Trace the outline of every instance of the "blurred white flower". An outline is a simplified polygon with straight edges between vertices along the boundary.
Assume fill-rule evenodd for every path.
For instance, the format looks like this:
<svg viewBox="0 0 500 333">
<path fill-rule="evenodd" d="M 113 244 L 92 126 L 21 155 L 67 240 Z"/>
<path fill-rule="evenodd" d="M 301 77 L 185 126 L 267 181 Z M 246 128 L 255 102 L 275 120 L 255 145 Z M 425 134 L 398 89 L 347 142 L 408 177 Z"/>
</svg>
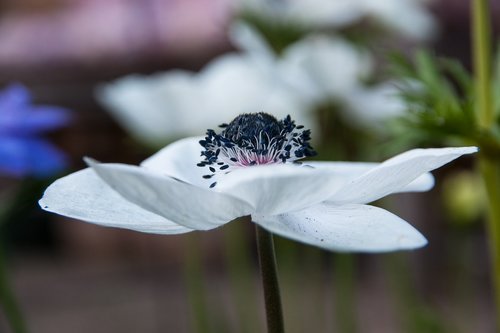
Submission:
<svg viewBox="0 0 500 333">
<path fill-rule="evenodd" d="M 166 74 L 158 74 L 150 76 L 132 75 L 122 78 L 110 84 L 103 85 L 98 88 L 96 96 L 101 103 L 110 111 L 117 121 L 137 139 L 152 145 L 158 145 L 171 139 L 192 132 L 191 127 L 196 126 L 199 117 L 192 117 L 193 111 L 197 109 L 196 101 L 199 101 L 198 92 L 196 88 L 197 81 L 192 72 L 178 70 L 173 70 Z"/>
<path fill-rule="evenodd" d="M 424 39 L 433 37 L 437 30 L 437 22 L 425 6 L 425 0 L 362 0 L 362 8 L 366 16 L 371 16 L 378 21 L 394 31 L 409 37 L 417 39 Z"/>
<path fill-rule="evenodd" d="M 225 119 L 231 119 L 242 113 L 246 113 L 262 111 L 269 111 L 279 117 L 283 117 L 289 114 L 299 122 L 310 128 L 314 127 L 314 121 L 306 111 L 308 107 L 304 98 L 292 87 L 285 84 L 276 69 L 274 59 L 266 58 L 261 53 L 246 53 L 244 54 L 235 54 L 222 56 L 206 66 L 199 75 L 199 79 L 202 84 L 203 100 L 209 108 L 208 113 L 204 110 L 206 119 L 205 123 L 216 120 L 218 124 Z"/>
<path fill-rule="evenodd" d="M 339 38 L 314 35 L 288 46 L 279 57 L 254 28 L 242 23 L 236 23 L 230 29 L 230 40 L 243 52 L 226 54 L 215 59 L 204 67 L 199 73 L 179 70 L 174 70 L 150 76 L 132 75 L 99 87 L 97 93 L 98 100 L 111 111 L 115 118 L 137 138 L 150 144 L 158 146 L 180 137 L 198 134 L 242 113 L 264 111 L 273 113 L 280 117 L 290 114 L 294 119 L 315 131 L 314 111 L 316 107 L 332 100 L 341 105 L 342 115 L 357 126 L 377 127 L 375 121 L 380 122 L 401 112 L 404 106 L 396 95 L 396 90 L 386 83 L 367 88 L 363 81 L 372 73 L 373 67 L 370 55 Z"/>
<path fill-rule="evenodd" d="M 307 1 L 299 0 L 240 0 L 236 2 L 237 10 L 249 11 L 272 20 L 285 20 L 295 22 L 310 27 L 327 27 L 340 28 L 355 24 L 366 18 L 372 19 L 397 33 L 416 39 L 423 39 L 431 37 L 436 32 L 437 26 L 436 21 L 425 6 L 425 0 L 311 0 Z"/>
<path fill-rule="evenodd" d="M 368 86 L 363 82 L 373 74 L 374 67 L 370 54 L 339 38 L 317 35 L 313 35 L 293 44 L 284 50 L 282 58 L 278 62 L 277 66 L 285 82 L 292 86 L 302 94 L 303 99 L 308 101 L 309 105 L 319 105 L 330 102 L 340 105 L 340 115 L 354 126 L 376 129 L 387 120 L 402 114 L 405 109 L 405 105 L 398 95 L 398 91 L 395 84 L 391 82 L 384 82 Z"/>
<path fill-rule="evenodd" d="M 332 101 L 341 105 L 341 116 L 354 125 L 376 128 L 386 120 L 402 114 L 405 107 L 403 101 L 399 98 L 396 84 L 392 82 L 385 82 L 368 86 L 363 82 L 373 74 L 374 66 L 371 55 L 360 47 L 356 47 L 339 37 L 334 37 L 318 34 L 314 34 L 302 39 L 284 49 L 281 56 L 276 55 L 257 32 L 246 23 L 233 24 L 230 35 L 232 42 L 248 54 L 252 54 L 255 59 L 261 59 L 263 63 L 270 64 L 267 71 L 276 71 L 274 75 L 280 77 L 280 81 L 286 89 L 293 89 L 295 97 L 300 95 L 300 99 L 310 112 L 316 106 Z"/>
<path fill-rule="evenodd" d="M 432 188 L 434 181 L 429 172 L 465 154 L 476 152 L 476 147 L 410 150 L 383 163 L 314 162 L 298 165 L 292 161 L 312 153 L 308 144 L 309 131 L 303 130 L 288 118 L 278 122 L 274 117 L 263 114 L 245 114 L 230 123 L 221 134 L 209 132 L 203 141 L 198 137 L 183 139 L 166 147 L 137 166 L 121 164 L 100 164 L 91 160 L 86 160 L 90 167 L 58 180 L 48 188 L 39 203 L 45 210 L 96 224 L 161 234 L 175 234 L 217 228 L 240 216 L 252 216 L 252 221 L 272 232 L 285 237 L 329 250 L 377 252 L 419 248 L 428 242 L 417 230 L 400 218 L 383 209 L 366 204 L 393 193 L 405 191 L 425 191 Z M 216 173 L 218 183 L 208 186 Z M 205 148 L 202 162 L 200 157 L 201 145 Z M 207 176 L 207 167 L 213 174 Z"/>
<path fill-rule="evenodd" d="M 400 92 L 395 82 L 385 82 L 368 88 L 362 88 L 354 89 L 350 94 L 346 95 L 345 102 L 349 112 L 343 112 L 342 116 L 353 125 L 369 127 L 375 130 L 382 129 L 386 121 L 402 115 L 406 109 L 406 105 L 400 96 Z"/>
<path fill-rule="evenodd" d="M 213 128 L 227 119 L 231 119 L 242 113 L 263 111 L 267 111 L 282 117 L 288 114 L 310 128 L 314 128 L 314 120 L 304 111 L 308 109 L 307 100 L 291 86 L 285 83 L 276 69 L 276 59 L 260 36 L 253 34 L 244 37 L 242 42 L 250 44 L 245 46 L 248 52 L 226 54 L 215 59 L 204 67 L 199 73 L 178 70 L 174 70 L 150 76 L 132 75 L 99 87 L 96 94 L 99 101 L 110 110 L 117 120 L 138 139 L 154 145 L 163 144 L 176 138 L 202 133 L 208 128 Z"/>
<path fill-rule="evenodd" d="M 298 85 L 302 93 L 306 94 L 313 99 L 315 103 L 321 102 L 327 99 L 345 99 L 353 90 L 357 90 L 362 84 L 362 80 L 368 77 L 372 70 L 372 60 L 369 54 L 356 48 L 351 44 L 338 38 L 321 35 L 311 35 L 291 45 L 285 49 L 279 63 L 279 69 L 285 80 L 292 85 Z"/>
</svg>

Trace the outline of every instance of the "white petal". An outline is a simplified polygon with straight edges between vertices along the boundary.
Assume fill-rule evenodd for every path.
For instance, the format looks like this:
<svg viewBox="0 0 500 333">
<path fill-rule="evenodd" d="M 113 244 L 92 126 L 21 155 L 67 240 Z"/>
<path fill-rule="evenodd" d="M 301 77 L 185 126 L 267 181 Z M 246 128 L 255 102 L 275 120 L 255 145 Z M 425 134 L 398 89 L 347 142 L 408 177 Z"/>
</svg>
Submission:
<svg viewBox="0 0 500 333">
<path fill-rule="evenodd" d="M 145 210 L 126 200 L 101 180 L 90 167 L 62 178 L 56 181 L 48 187 L 39 203 L 44 210 L 96 224 L 105 226 L 122 228 L 151 233 L 164 234 L 177 234 L 192 231 L 191 229 L 178 225 L 160 216 Z"/>
<path fill-rule="evenodd" d="M 308 85 L 301 82 L 302 86 L 317 90 L 317 98 L 339 98 L 342 100 L 361 84 L 361 80 L 371 72 L 372 66 L 371 60 L 368 54 L 362 52 L 355 48 L 350 44 L 338 38 L 329 38 L 321 36 L 314 36 L 302 40 L 289 46 L 285 51 L 281 65 L 286 76 L 286 72 L 296 73 L 295 77 L 300 77 L 297 73 L 301 73 L 304 78 L 309 77 L 305 80 Z M 308 95 L 315 95 L 308 91 Z M 342 80 L 337 79 L 342 76 Z"/>
<path fill-rule="evenodd" d="M 207 188 L 203 188 L 152 172 L 144 168 L 125 164 L 98 164 L 87 158 L 86 161 L 108 185 L 128 200 L 148 210 L 186 227 L 198 230 L 206 230 L 214 228 L 226 223 L 238 217 L 248 215 L 253 209 L 248 203 L 225 194 L 218 193 Z"/>
<path fill-rule="evenodd" d="M 174 142 L 162 149 L 141 163 L 142 167 L 157 173 L 175 178 L 191 184 L 198 185 L 207 188 L 214 181 L 203 179 L 202 176 L 210 172 L 205 168 L 196 166 L 202 161 L 201 152 L 203 149 L 199 143 L 204 137 L 191 137 Z"/>
<path fill-rule="evenodd" d="M 267 60 L 262 57 L 257 57 L 251 54 L 241 54 L 229 53 L 216 59 L 208 64 L 199 74 L 200 87 L 202 96 L 199 108 L 205 110 L 194 117 L 198 122 L 199 117 L 217 121 L 216 125 L 225 122 L 229 122 L 240 114 L 254 112 L 261 110 L 272 112 L 274 116 L 281 119 L 289 114 L 296 122 L 314 131 L 314 124 L 313 117 L 306 112 L 308 105 L 299 91 L 283 81 L 277 67 L 276 61 Z M 206 120 L 206 124 L 213 123 Z"/>
<path fill-rule="evenodd" d="M 343 180 L 327 169 L 316 169 L 298 165 L 272 164 L 248 167 L 235 170 L 221 177 L 215 189 L 221 192 L 230 194 L 250 203 L 255 207 L 255 211 L 260 214 L 273 215 L 298 210 L 323 201 L 334 193 L 343 184 Z"/>
<path fill-rule="evenodd" d="M 459 148 L 417 149 L 403 153 L 384 162 L 360 176 L 350 181 L 346 184 L 336 193 L 327 200 L 338 204 L 349 203 L 366 203 L 371 202 L 392 193 L 399 192 L 406 186 L 423 174 L 440 167 L 445 164 L 465 154 L 470 154 L 478 151 L 476 147 L 463 147 Z"/>
<path fill-rule="evenodd" d="M 397 86 L 397 82 L 385 82 L 368 88 L 361 86 L 355 88 L 350 93 L 345 95 L 347 105 L 349 108 L 349 112 L 344 112 L 341 114 L 349 123 L 355 127 L 363 127 L 380 131 L 385 131 L 387 122 L 389 120 L 402 115 L 406 110 L 406 106 L 403 100 L 400 96 L 400 90 Z"/>
<path fill-rule="evenodd" d="M 423 6 L 423 1 L 407 0 L 386 0 L 382 1 L 376 0 L 365 0 L 365 9 L 367 13 L 386 26 L 400 34 L 416 39 L 427 39 L 434 36 L 437 31 L 437 22 L 428 10 Z"/>
<path fill-rule="evenodd" d="M 393 193 L 412 192 L 425 192 L 430 190 L 434 187 L 435 181 L 434 177 L 433 176 L 430 172 L 426 172 L 402 188 L 393 192 Z"/>
<path fill-rule="evenodd" d="M 330 250 L 346 252 L 382 252 L 420 248 L 428 243 L 426 239 L 413 227 L 397 216 L 383 209 L 371 206 L 354 204 L 338 206 L 331 204 L 319 204 L 298 212 L 290 213 L 274 216 L 252 216 L 253 221 L 270 231 L 284 237 Z"/>
<path fill-rule="evenodd" d="M 321 161 L 319 162 L 307 162 L 307 165 L 317 168 L 327 168 L 340 177 L 345 180 L 346 183 L 364 174 L 378 166 L 381 163 L 361 162 L 327 162 Z M 422 192 L 430 190 L 434 185 L 435 181 L 431 173 L 428 172 L 423 174 L 413 181 L 399 190 L 393 193 L 402 192 Z"/>
<path fill-rule="evenodd" d="M 192 135 L 193 110 L 197 110 L 195 102 L 200 98 L 196 95 L 196 79 L 192 72 L 178 70 L 170 71 L 149 76 L 131 75 L 117 80 L 112 83 L 99 86 L 96 91 L 97 100 L 105 106 L 122 126 L 138 139 L 154 146 L 167 142 L 173 138 Z"/>
</svg>

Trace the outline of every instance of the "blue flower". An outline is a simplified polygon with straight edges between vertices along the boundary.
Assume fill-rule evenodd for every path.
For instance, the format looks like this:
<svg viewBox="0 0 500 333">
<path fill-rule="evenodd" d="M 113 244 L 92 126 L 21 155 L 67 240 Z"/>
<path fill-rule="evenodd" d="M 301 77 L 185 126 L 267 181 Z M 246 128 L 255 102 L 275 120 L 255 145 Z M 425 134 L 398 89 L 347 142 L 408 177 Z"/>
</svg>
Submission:
<svg viewBox="0 0 500 333">
<path fill-rule="evenodd" d="M 65 168 L 67 161 L 65 155 L 46 139 L 42 137 L 42 133 L 67 125 L 70 119 L 69 111 L 60 107 L 50 106 L 36 106 L 31 104 L 31 97 L 29 91 L 23 86 L 19 84 L 12 84 L 0 92 L 0 174 L 4 174 L 17 177 L 31 176 L 44 177 L 55 173 Z"/>
</svg>

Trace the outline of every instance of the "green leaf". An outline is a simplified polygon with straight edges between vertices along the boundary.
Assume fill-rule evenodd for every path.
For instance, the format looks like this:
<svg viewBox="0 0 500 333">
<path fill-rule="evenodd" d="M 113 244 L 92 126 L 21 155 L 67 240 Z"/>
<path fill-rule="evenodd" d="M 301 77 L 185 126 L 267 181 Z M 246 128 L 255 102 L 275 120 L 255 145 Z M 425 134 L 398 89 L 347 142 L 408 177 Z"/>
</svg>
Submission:
<svg viewBox="0 0 500 333">
<path fill-rule="evenodd" d="M 400 82 L 401 96 L 406 104 L 407 111 L 403 117 L 397 121 L 398 125 L 394 127 L 397 140 L 402 141 L 411 146 L 418 145 L 442 145 L 451 141 L 476 142 L 480 132 L 474 116 L 474 87 L 471 76 L 468 72 L 458 61 L 454 60 L 439 58 L 427 51 L 423 50 L 417 52 L 412 60 L 402 55 L 395 55 L 391 57 L 393 67 L 392 72 Z"/>
</svg>

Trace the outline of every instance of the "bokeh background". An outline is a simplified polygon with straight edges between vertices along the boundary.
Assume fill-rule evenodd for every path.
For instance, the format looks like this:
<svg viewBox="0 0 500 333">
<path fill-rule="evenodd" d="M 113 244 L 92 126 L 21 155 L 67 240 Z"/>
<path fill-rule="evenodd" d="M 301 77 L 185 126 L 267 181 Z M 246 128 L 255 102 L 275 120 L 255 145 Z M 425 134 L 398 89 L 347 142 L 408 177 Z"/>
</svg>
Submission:
<svg viewBox="0 0 500 333">
<path fill-rule="evenodd" d="M 60 106 L 71 110 L 71 123 L 45 135 L 68 156 L 69 166 L 56 174 L 45 178 L 0 176 L 0 194 L 4 219 L 0 225 L 9 278 L 31 332 L 264 332 L 264 316 L 252 225 L 244 220 L 213 231 L 179 236 L 159 236 L 96 226 L 43 212 L 36 204 L 46 186 L 57 177 L 85 167 L 81 156 L 90 156 L 98 160 L 137 164 L 155 151 L 157 147 L 183 136 L 168 129 L 183 126 L 178 115 L 169 118 L 164 137 L 144 140 L 119 115 L 120 102 L 137 106 L 132 112 L 142 118 L 152 106 L 168 114 L 171 98 L 198 98 L 185 90 L 165 88 L 165 102 L 151 94 L 154 83 L 136 88 L 146 90 L 143 104 L 125 93 L 106 101 L 100 88 L 129 74 L 150 75 L 175 69 L 195 73 L 225 54 L 246 51 L 229 34 L 238 18 L 258 28 L 278 54 L 306 33 L 341 36 L 354 45 L 365 45 L 371 56 L 370 77 L 364 79 L 368 87 L 388 80 L 389 55 L 397 51 L 411 58 L 418 48 L 427 48 L 436 54 L 455 58 L 471 69 L 469 1 L 441 0 L 415 3 L 432 19 L 391 23 L 389 31 L 373 28 L 369 15 L 351 23 L 308 25 L 318 17 L 297 23 L 291 18 L 281 22 L 269 8 L 259 9 L 227 0 L 0 0 L 0 88 L 16 82 L 30 89 L 35 104 Z M 473 159 L 464 158 L 436 172 L 437 184 L 431 193 L 398 195 L 379 203 L 412 223 L 429 239 L 429 246 L 413 252 L 375 255 L 359 254 L 333 254 L 278 238 L 276 244 L 288 332 L 493 332 L 495 322 L 480 186 L 472 171 Z M 315 108 L 308 120 L 317 130 L 314 143 L 321 159 L 380 160 L 410 147 L 392 146 L 389 125 L 369 118 L 361 127 L 355 124 L 363 120 L 339 115 L 338 110 L 351 107 L 350 100 L 332 98 Z M 248 73 L 223 80 L 211 94 L 220 93 L 221 104 L 258 107 L 259 103 L 247 104 L 252 97 L 236 100 L 229 85 L 253 80 Z M 216 109 L 193 104 L 186 117 L 208 119 L 204 129 L 225 121 Z M 494 31 L 500 30 L 500 0 L 491 1 Z M 413 16 L 388 0 L 390 18 Z M 350 66 L 332 57 L 322 61 L 325 70 Z M 0 310 L 0 332 L 10 332 L 4 314 Z M 332 80 L 343 83 L 351 79 L 341 70 Z M 392 100 L 384 99 L 378 109 L 388 109 Z M 365 102 L 362 108 L 368 109 L 376 104 Z M 310 1 L 311 8 L 322 1 Z M 262 105 L 269 109 L 278 104 Z M 348 56 L 349 61 L 362 61 Z"/>
</svg>

